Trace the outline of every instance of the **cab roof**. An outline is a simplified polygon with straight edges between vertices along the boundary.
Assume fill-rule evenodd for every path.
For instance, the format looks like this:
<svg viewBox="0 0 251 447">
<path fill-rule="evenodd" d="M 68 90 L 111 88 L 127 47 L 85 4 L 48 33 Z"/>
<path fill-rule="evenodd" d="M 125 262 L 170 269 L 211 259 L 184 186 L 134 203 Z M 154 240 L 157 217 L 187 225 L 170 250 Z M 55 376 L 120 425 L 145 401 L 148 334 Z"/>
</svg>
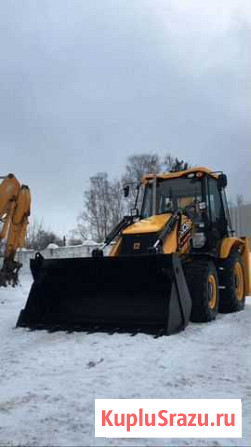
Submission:
<svg viewBox="0 0 251 447">
<path fill-rule="evenodd" d="M 143 183 L 147 183 L 150 180 L 156 176 L 157 178 L 162 179 L 178 178 L 181 177 L 186 176 L 189 174 L 196 173 L 194 174 L 200 173 L 209 175 L 216 179 L 220 176 L 220 172 L 216 172 L 211 170 L 211 169 L 204 167 L 194 167 L 187 170 L 174 172 L 167 172 L 155 174 L 150 174 L 144 175 L 142 179 Z"/>
</svg>

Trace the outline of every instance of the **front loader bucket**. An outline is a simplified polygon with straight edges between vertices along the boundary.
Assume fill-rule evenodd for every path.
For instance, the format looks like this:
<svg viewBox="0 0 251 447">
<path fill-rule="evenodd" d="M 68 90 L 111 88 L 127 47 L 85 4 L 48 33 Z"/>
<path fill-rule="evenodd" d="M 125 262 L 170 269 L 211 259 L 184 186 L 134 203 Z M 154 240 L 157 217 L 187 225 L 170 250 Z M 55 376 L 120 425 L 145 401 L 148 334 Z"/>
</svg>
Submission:
<svg viewBox="0 0 251 447">
<path fill-rule="evenodd" d="M 34 280 L 25 308 L 21 312 L 16 326 L 35 328 L 43 328 L 54 330 L 116 331 L 143 332 L 158 334 L 170 334 L 184 329 L 189 321 L 191 306 L 191 300 L 184 276 L 181 263 L 177 255 L 160 255 L 138 256 L 104 257 L 60 259 L 44 259 L 38 254 L 35 260 L 31 260 L 31 268 Z"/>
</svg>

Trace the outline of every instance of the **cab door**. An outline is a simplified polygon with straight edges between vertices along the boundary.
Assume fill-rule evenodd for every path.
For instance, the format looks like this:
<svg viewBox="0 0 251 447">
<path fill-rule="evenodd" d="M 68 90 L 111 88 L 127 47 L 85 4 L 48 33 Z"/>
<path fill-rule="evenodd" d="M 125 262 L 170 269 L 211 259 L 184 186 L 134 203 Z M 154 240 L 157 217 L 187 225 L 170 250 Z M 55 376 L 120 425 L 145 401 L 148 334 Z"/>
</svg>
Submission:
<svg viewBox="0 0 251 447">
<path fill-rule="evenodd" d="M 220 241 L 223 237 L 228 235 L 227 227 L 228 227 L 222 199 L 222 195 L 218 185 L 217 179 L 211 178 L 213 177 L 208 177 L 208 198 L 209 218 L 210 222 L 209 229 L 209 234 L 210 244 L 212 247 L 216 247 L 218 241 Z"/>
</svg>

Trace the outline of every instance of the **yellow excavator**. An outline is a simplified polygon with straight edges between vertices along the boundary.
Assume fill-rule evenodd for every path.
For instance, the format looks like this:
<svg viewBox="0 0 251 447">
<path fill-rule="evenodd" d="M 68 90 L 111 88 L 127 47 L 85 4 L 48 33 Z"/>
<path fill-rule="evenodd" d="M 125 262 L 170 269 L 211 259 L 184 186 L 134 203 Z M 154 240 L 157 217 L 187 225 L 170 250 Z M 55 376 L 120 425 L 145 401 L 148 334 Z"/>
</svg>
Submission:
<svg viewBox="0 0 251 447">
<path fill-rule="evenodd" d="M 185 328 L 190 320 L 197 322 L 208 322 L 215 319 L 218 312 L 228 313 L 243 310 L 246 297 L 250 290 L 249 246 L 247 237 L 235 237 L 231 224 L 226 197 L 227 176 L 221 172 L 215 172 L 202 166 L 183 171 L 144 176 L 139 187 L 135 205 L 129 216 L 125 216 L 122 220 L 107 237 L 102 247 L 93 251 L 91 258 L 59 259 L 44 259 L 39 252 L 31 263 L 31 269 L 34 280 L 25 308 L 20 313 L 17 326 L 54 330 L 117 331 L 124 331 L 132 333 L 145 332 L 159 335 L 175 333 Z M 114 241 L 108 256 L 104 256 L 104 248 L 109 245 Z M 124 185 L 124 195 L 128 197 L 130 185 Z M 140 188 L 143 188 L 143 199 L 139 207 Z"/>
<path fill-rule="evenodd" d="M 31 199 L 29 187 L 25 185 L 21 185 L 17 179 L 13 174 L 7 174 L 9 175 L 0 177 L 2 181 L 0 185 L 0 237 L 2 256 L 2 265 L 0 271 L 0 286 L 5 286 L 8 284 L 16 285 L 18 281 L 18 274 L 21 264 L 15 260 L 17 249 L 24 246 L 28 222 L 28 218 L 30 214 L 30 207 Z"/>
</svg>

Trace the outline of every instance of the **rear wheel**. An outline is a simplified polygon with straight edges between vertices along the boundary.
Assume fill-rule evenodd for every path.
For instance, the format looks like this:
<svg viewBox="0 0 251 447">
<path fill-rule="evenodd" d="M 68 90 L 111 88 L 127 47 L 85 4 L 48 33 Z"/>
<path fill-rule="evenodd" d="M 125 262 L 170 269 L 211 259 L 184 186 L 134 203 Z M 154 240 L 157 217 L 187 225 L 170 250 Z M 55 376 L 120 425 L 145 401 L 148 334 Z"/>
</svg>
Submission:
<svg viewBox="0 0 251 447">
<path fill-rule="evenodd" d="M 219 301 L 219 297 L 218 280 L 216 268 L 212 261 L 202 260 L 196 260 L 186 267 L 186 278 L 192 301 L 191 321 L 196 322 L 207 322 L 215 319 L 218 311 Z"/>
<path fill-rule="evenodd" d="M 238 251 L 239 250 L 234 250 L 226 260 L 222 261 L 220 272 L 220 284 L 223 288 L 221 289 L 220 298 L 219 311 L 223 313 L 229 313 L 239 311 L 244 309 L 245 303 L 245 289 L 244 268 L 243 261 L 241 256 Z"/>
</svg>

